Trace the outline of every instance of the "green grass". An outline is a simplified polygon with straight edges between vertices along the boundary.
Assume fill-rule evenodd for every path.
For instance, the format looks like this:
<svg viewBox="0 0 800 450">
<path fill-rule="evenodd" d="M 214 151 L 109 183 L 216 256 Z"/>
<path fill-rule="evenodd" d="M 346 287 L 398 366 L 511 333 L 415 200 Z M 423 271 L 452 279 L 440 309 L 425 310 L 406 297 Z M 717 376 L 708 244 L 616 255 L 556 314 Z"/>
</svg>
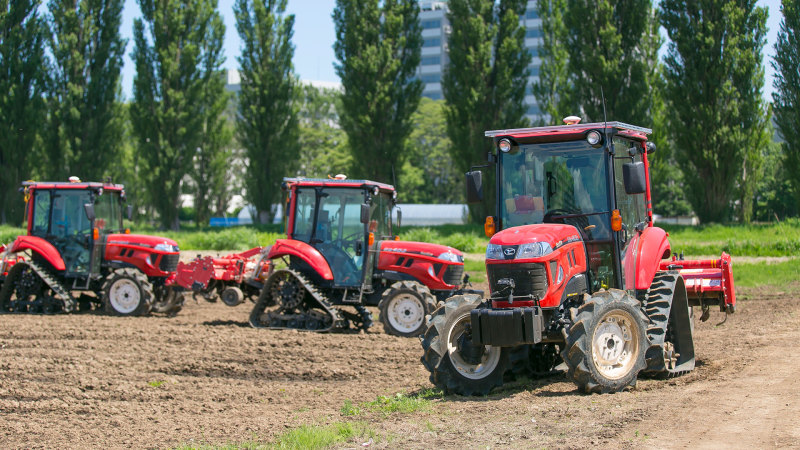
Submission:
<svg viewBox="0 0 800 450">
<path fill-rule="evenodd" d="M 378 435 L 365 422 L 337 422 L 327 425 L 304 425 L 290 430 L 276 437 L 271 443 L 260 443 L 257 438 L 249 441 L 219 445 L 203 444 L 187 444 L 176 448 L 182 450 L 222 450 L 245 449 L 259 450 L 298 449 L 324 449 L 350 441 L 359 443 L 370 440 L 378 441 Z"/>
<path fill-rule="evenodd" d="M 670 233 L 669 238 L 673 251 L 677 253 L 682 252 L 689 259 L 697 255 L 719 255 L 723 250 L 735 256 L 792 256 L 800 254 L 800 219 L 795 218 L 776 223 L 745 225 L 719 225 L 715 224 L 694 227 L 688 226 L 674 226 L 657 224 Z"/>
<path fill-rule="evenodd" d="M 7 244 L 11 243 L 17 236 L 21 235 L 26 234 L 26 230 L 23 228 L 19 228 L 6 225 L 0 225 L 0 245 Z"/>
<path fill-rule="evenodd" d="M 167 381 L 150 381 L 149 380 L 148 385 L 152 387 L 157 388 L 163 385 Z"/>
<path fill-rule="evenodd" d="M 733 277 L 736 288 L 747 287 L 756 287 L 768 285 L 775 286 L 785 286 L 790 283 L 800 281 L 800 259 L 796 258 L 790 260 L 776 263 L 733 263 L 734 278 Z"/>
<path fill-rule="evenodd" d="M 346 400 L 340 410 L 343 416 L 353 416 L 362 414 L 366 412 L 376 412 L 386 416 L 396 413 L 411 413 L 419 411 L 427 411 L 431 409 L 433 399 L 442 398 L 443 394 L 440 390 L 431 389 L 427 389 L 413 395 L 398 393 L 393 396 L 378 396 L 375 400 L 368 402 L 363 402 L 356 406 L 350 400 Z"/>
</svg>

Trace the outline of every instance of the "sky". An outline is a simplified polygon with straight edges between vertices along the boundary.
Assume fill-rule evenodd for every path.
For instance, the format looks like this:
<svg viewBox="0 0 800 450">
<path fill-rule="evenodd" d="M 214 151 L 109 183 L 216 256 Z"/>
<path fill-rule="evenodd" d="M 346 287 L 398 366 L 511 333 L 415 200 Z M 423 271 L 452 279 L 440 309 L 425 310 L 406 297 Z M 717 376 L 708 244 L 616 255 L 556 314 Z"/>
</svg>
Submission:
<svg viewBox="0 0 800 450">
<path fill-rule="evenodd" d="M 295 70 L 301 80 L 339 82 L 333 67 L 335 59 L 333 48 L 335 33 L 332 16 L 336 0 L 288 0 L 287 13 L 295 15 L 294 37 L 295 53 L 293 61 Z M 126 99 L 132 98 L 132 86 L 135 70 L 133 63 L 130 57 L 133 47 L 133 20 L 141 15 L 137 0 L 126 0 L 123 12 L 122 36 L 128 40 L 122 77 L 123 94 Z M 758 0 L 758 6 L 767 6 L 769 10 L 767 43 L 764 49 L 764 64 L 766 75 L 764 95 L 767 100 L 771 101 L 773 71 L 770 62 L 781 20 L 780 7 L 780 0 Z M 226 29 L 224 48 L 226 59 L 224 67 L 228 69 L 236 69 L 238 65 L 236 58 L 240 53 L 241 42 L 235 27 L 235 20 L 233 12 L 233 0 L 219 0 L 219 9 L 225 23 Z"/>
</svg>

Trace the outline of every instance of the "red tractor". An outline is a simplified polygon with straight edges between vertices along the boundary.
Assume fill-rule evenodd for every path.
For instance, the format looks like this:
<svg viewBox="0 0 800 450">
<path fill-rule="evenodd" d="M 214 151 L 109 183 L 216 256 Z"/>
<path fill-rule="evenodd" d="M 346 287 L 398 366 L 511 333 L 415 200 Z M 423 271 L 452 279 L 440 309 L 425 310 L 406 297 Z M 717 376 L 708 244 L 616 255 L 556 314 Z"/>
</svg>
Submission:
<svg viewBox="0 0 800 450">
<path fill-rule="evenodd" d="M 720 260 L 690 261 L 674 259 L 666 231 L 653 225 L 648 158 L 656 147 L 647 141 L 648 129 L 617 122 L 581 124 L 566 121 L 568 125 L 486 132 L 499 151 L 489 154 L 490 163 L 496 163 L 496 215 L 486 219 L 485 232 L 491 237 L 486 252 L 486 268 L 491 296 L 487 300 L 475 295 L 452 296 L 430 316 L 422 342 L 424 353 L 421 361 L 431 373 L 431 381 L 444 390 L 463 395 L 484 395 L 502 383 L 505 370 L 531 375 L 548 373 L 563 360 L 569 377 L 584 392 L 616 392 L 634 385 L 640 372 L 664 376 L 692 371 L 695 365 L 692 307 L 700 306 L 707 320 L 709 306 L 716 305 L 725 313 L 734 312 L 735 300 L 730 256 L 723 254 Z M 482 200 L 482 172 L 473 170 L 467 174 L 467 196 L 470 203 Z"/>
<path fill-rule="evenodd" d="M 348 328 L 351 324 L 366 330 L 372 323 L 372 318 L 365 306 L 379 306 L 380 319 L 387 333 L 400 336 L 417 336 L 425 329 L 425 315 L 432 313 L 438 299 L 448 298 L 462 286 L 463 256 L 457 249 L 437 244 L 398 241 L 393 235 L 391 211 L 395 203 L 396 193 L 393 186 L 366 180 L 286 178 L 281 187 L 287 194 L 287 239 L 278 239 L 268 252 L 270 272 L 250 317 L 250 324 L 255 327 L 300 329 L 321 332 Z M 356 312 L 345 310 L 345 306 L 352 306 Z"/>
<path fill-rule="evenodd" d="M 111 314 L 127 316 L 144 315 L 152 311 L 174 314 L 182 307 L 182 294 L 168 286 L 174 278 L 180 252 L 175 241 L 161 237 L 134 235 L 123 229 L 122 215 L 125 193 L 122 185 L 81 181 L 72 176 L 69 182 L 23 182 L 23 188 L 26 202 L 27 234 L 19 237 L 0 254 L 0 313 L 51 313 L 90 309 L 93 305 L 102 306 Z"/>
</svg>

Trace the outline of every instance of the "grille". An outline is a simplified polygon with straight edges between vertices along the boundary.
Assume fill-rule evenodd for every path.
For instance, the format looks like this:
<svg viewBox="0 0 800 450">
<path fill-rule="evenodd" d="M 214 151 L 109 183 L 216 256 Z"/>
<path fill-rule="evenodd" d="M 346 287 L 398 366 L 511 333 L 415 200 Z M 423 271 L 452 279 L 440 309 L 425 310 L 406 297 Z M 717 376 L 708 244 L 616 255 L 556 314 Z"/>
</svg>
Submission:
<svg viewBox="0 0 800 450">
<path fill-rule="evenodd" d="M 444 273 L 443 279 L 446 284 L 453 285 L 461 285 L 463 278 L 464 265 L 454 265 L 456 264 L 447 266 L 447 267 Z"/>
<path fill-rule="evenodd" d="M 166 272 L 175 272 L 177 268 L 180 256 L 179 254 L 168 254 L 162 256 L 159 266 L 160 270 Z"/>
<path fill-rule="evenodd" d="M 509 292 L 507 285 L 498 284 L 498 280 L 505 279 L 513 279 L 515 284 L 514 293 L 514 297 L 536 296 L 538 299 L 542 299 L 546 294 L 548 285 L 545 266 L 539 263 L 528 263 L 526 264 L 487 264 L 487 272 L 490 288 L 493 294 L 503 295 L 507 296 Z"/>
</svg>

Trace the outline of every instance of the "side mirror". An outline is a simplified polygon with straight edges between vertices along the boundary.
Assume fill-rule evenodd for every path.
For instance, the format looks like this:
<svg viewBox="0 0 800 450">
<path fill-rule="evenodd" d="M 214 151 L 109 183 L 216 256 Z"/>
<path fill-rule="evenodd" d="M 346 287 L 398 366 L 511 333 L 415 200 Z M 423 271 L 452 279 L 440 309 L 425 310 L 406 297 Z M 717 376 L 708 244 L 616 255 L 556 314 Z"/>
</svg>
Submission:
<svg viewBox="0 0 800 450">
<path fill-rule="evenodd" d="M 648 155 L 656 152 L 656 144 L 653 142 L 647 142 L 646 147 L 646 152 Z"/>
<path fill-rule="evenodd" d="M 95 215 L 94 206 L 92 203 L 87 203 L 85 204 L 84 205 L 84 209 L 86 216 L 87 217 L 89 221 L 94 221 L 96 217 Z"/>
<path fill-rule="evenodd" d="M 482 175 L 482 171 L 470 171 L 465 174 L 465 178 L 467 203 L 470 204 L 480 203 L 483 199 Z"/>
<path fill-rule="evenodd" d="M 644 164 L 643 162 L 631 162 L 623 164 L 623 178 L 625 190 L 627 194 L 641 194 L 646 192 L 646 182 Z"/>
<path fill-rule="evenodd" d="M 127 219 L 130 221 L 131 219 L 132 221 L 133 206 L 131 205 L 127 205 L 126 210 Z"/>
<path fill-rule="evenodd" d="M 401 227 L 402 219 L 402 212 L 400 208 L 397 208 L 396 212 L 397 218 L 397 227 Z"/>
<path fill-rule="evenodd" d="M 360 219 L 361 223 L 365 224 L 369 222 L 370 214 L 370 206 L 365 203 L 361 205 L 361 215 Z"/>
</svg>

